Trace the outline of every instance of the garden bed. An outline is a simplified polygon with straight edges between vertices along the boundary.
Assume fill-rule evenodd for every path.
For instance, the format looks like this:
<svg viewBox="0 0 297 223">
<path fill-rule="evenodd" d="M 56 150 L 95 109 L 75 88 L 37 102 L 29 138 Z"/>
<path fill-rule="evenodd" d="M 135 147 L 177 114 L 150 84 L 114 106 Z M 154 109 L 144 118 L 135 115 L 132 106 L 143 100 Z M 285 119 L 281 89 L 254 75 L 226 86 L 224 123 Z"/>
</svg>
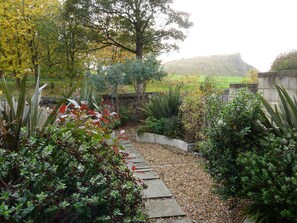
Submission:
<svg viewBox="0 0 297 223">
<path fill-rule="evenodd" d="M 136 134 L 136 140 L 139 142 L 155 143 L 163 145 L 167 145 L 176 147 L 182 150 L 187 152 L 191 152 L 193 149 L 195 145 L 194 143 L 188 143 L 179 139 L 175 139 L 171 138 L 165 136 L 152 133 L 144 133 L 140 134 Z"/>
</svg>

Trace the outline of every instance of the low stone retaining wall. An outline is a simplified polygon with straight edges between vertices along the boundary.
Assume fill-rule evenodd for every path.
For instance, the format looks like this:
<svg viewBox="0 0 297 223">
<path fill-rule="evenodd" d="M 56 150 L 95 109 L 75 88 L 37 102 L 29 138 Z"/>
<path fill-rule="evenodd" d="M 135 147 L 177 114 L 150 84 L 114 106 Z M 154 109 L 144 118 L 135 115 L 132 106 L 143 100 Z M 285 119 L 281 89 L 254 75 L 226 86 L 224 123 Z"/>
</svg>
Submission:
<svg viewBox="0 0 297 223">
<path fill-rule="evenodd" d="M 182 150 L 190 153 L 195 145 L 194 143 L 187 143 L 183 141 L 182 140 L 169 138 L 165 136 L 151 133 L 144 133 L 142 134 L 137 134 L 136 136 L 136 140 L 140 142 L 157 143 L 159 144 L 173 146 L 178 148 Z"/>
</svg>

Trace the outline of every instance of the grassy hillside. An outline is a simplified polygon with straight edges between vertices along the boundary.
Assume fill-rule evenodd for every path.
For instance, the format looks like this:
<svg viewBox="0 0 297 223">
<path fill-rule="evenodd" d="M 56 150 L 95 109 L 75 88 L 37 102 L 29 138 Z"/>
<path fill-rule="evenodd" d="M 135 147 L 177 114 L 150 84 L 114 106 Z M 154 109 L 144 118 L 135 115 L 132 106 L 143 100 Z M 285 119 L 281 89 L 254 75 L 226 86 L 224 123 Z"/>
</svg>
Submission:
<svg viewBox="0 0 297 223">
<path fill-rule="evenodd" d="M 172 61 L 164 64 L 164 69 L 170 74 L 182 74 L 180 75 L 189 74 L 215 75 L 218 76 L 244 76 L 249 69 L 255 69 L 254 67 L 244 62 L 241 57 L 239 53 L 235 54 L 225 55 L 218 55 L 203 57 L 197 57 L 191 58 Z"/>
</svg>

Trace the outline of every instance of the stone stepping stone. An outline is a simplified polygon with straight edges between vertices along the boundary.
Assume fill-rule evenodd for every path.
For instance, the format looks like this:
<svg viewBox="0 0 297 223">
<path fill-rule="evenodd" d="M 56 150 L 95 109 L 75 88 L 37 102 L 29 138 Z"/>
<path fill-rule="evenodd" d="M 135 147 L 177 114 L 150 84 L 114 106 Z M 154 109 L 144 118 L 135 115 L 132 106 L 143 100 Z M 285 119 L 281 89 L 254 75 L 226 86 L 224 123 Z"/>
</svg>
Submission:
<svg viewBox="0 0 297 223">
<path fill-rule="evenodd" d="M 146 161 L 142 158 L 130 158 L 132 159 L 128 159 L 127 161 L 132 163 L 135 164 L 139 163 L 143 163 Z"/>
<path fill-rule="evenodd" d="M 136 173 L 142 172 L 140 173 L 145 172 L 149 172 L 154 170 L 150 168 L 146 168 L 148 169 L 137 169 L 133 172 Z"/>
<path fill-rule="evenodd" d="M 134 149 L 128 149 L 124 148 L 124 151 L 128 153 L 140 153 Z"/>
<path fill-rule="evenodd" d="M 145 207 L 149 218 L 156 218 L 169 217 L 182 216 L 186 216 L 185 212 L 183 211 L 175 199 L 166 199 L 162 200 L 147 200 L 145 203 Z"/>
<path fill-rule="evenodd" d="M 131 145 L 131 140 L 121 140 L 120 143 L 120 145 L 124 145 L 122 146 L 127 145 Z"/>
<path fill-rule="evenodd" d="M 176 220 L 171 223 L 193 223 L 193 222 L 187 219 L 178 219 L 180 220 Z"/>
<path fill-rule="evenodd" d="M 170 198 L 172 197 L 172 193 L 170 191 L 163 182 L 162 180 L 158 179 L 154 180 L 147 180 L 143 182 L 147 185 L 147 188 L 142 191 L 143 197 L 143 198 L 147 199 L 160 198 Z"/>
<path fill-rule="evenodd" d="M 133 165 L 136 169 L 134 170 L 140 170 L 147 169 L 151 168 L 145 163 L 129 163 L 127 165 L 130 170 L 132 170 Z M 128 161 L 130 162 L 130 160 Z"/>
<path fill-rule="evenodd" d="M 142 180 L 146 180 L 159 179 L 159 177 L 156 172 L 150 171 L 146 172 L 135 172 L 133 175 L 138 178 Z"/>
<path fill-rule="evenodd" d="M 135 150 L 135 148 L 130 144 L 128 145 L 124 145 L 124 147 L 123 145 L 124 149 L 129 150 Z"/>
<path fill-rule="evenodd" d="M 134 150 L 135 151 L 127 151 L 125 152 L 129 154 L 129 156 L 136 157 L 141 157 L 141 154 L 138 152 Z"/>
<path fill-rule="evenodd" d="M 142 158 L 141 154 L 137 152 L 133 152 L 131 153 L 127 153 L 129 154 L 128 157 L 129 158 Z"/>
</svg>

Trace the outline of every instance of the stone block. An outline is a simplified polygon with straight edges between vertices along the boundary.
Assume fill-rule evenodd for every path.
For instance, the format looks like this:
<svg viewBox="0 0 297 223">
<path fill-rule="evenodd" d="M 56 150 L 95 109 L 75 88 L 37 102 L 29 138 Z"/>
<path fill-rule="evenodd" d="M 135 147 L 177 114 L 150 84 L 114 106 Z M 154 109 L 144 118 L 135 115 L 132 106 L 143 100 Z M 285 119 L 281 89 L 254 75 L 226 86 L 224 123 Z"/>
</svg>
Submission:
<svg viewBox="0 0 297 223">
<path fill-rule="evenodd" d="M 133 175 L 138 178 L 142 180 L 146 180 L 159 179 L 159 177 L 156 172 L 150 171 L 146 172 L 135 172 Z"/>
<path fill-rule="evenodd" d="M 139 163 L 144 163 L 145 162 L 143 158 L 131 158 L 133 159 L 128 159 L 128 162 L 130 162 L 134 164 Z"/>
<path fill-rule="evenodd" d="M 137 169 L 135 170 L 139 170 L 151 168 L 145 163 L 128 163 L 127 165 L 130 170 L 132 170 L 133 166 Z M 131 160 L 127 161 L 130 162 L 130 161 Z"/>
<path fill-rule="evenodd" d="M 266 77 L 259 77 L 258 80 L 258 88 L 263 89 L 270 89 L 272 85 L 273 86 L 274 84 L 274 80 L 270 79 Z"/>
<path fill-rule="evenodd" d="M 289 89 L 294 90 L 296 91 L 297 89 L 297 77 L 290 77 L 289 82 Z"/>
<path fill-rule="evenodd" d="M 163 200 L 147 200 L 145 203 L 145 207 L 147 211 L 149 218 L 158 218 L 167 217 L 184 216 L 186 215 L 184 211 L 181 208 L 175 199 L 165 199 Z"/>
<path fill-rule="evenodd" d="M 289 85 L 290 77 L 282 76 L 277 76 L 275 80 L 275 84 L 279 86 L 282 86 L 287 89 L 289 88 Z"/>
<path fill-rule="evenodd" d="M 140 153 L 136 152 L 131 152 L 133 153 L 129 153 L 128 158 L 129 159 L 137 158 L 141 158 L 142 157 Z"/>
<path fill-rule="evenodd" d="M 143 190 L 143 196 L 145 199 L 160 198 L 165 198 L 172 197 L 172 195 L 170 191 L 163 182 L 162 180 L 158 179 L 154 180 L 147 180 L 143 182 L 147 185 L 147 189 Z"/>
<path fill-rule="evenodd" d="M 188 152 L 190 147 L 193 145 L 191 144 L 189 144 L 183 141 L 182 140 L 169 138 L 165 136 L 151 133 L 144 133 L 140 135 L 137 135 L 136 137 L 137 141 L 141 142 L 156 143 L 164 145 L 167 145 L 176 147 L 184 151 Z"/>
<path fill-rule="evenodd" d="M 269 102 L 276 101 L 278 101 L 279 95 L 278 97 L 278 93 L 276 89 L 264 89 L 263 97 Z"/>
</svg>

